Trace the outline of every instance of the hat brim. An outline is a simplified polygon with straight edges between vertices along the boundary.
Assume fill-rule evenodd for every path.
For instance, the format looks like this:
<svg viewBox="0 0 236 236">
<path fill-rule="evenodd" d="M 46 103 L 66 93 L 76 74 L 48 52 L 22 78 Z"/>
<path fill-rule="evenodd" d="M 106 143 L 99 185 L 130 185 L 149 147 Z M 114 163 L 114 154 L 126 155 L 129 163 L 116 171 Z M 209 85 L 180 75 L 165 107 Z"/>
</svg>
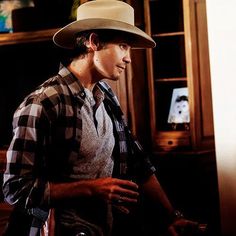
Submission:
<svg viewBox="0 0 236 236">
<path fill-rule="evenodd" d="M 155 41 L 146 33 L 135 26 L 119 21 L 105 19 L 97 18 L 87 19 L 83 20 L 75 21 L 69 24 L 54 34 L 53 39 L 54 43 L 58 46 L 65 49 L 74 49 L 76 40 L 75 39 L 77 34 L 84 31 L 93 30 L 112 30 L 126 33 L 129 38 L 130 46 L 133 48 L 152 48 L 156 46 Z"/>
</svg>

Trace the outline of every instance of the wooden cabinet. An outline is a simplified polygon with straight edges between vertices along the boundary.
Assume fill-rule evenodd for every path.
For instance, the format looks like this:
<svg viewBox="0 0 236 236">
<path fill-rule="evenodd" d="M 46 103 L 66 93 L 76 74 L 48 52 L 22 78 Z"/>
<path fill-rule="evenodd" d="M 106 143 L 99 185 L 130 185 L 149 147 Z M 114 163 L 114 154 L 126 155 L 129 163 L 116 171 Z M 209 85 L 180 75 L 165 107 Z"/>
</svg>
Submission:
<svg viewBox="0 0 236 236">
<path fill-rule="evenodd" d="M 132 64 L 119 81 L 111 83 L 117 94 L 133 132 L 141 141 L 149 146 L 149 137 L 151 136 L 153 150 L 162 150 L 167 151 L 177 149 L 199 151 L 214 148 L 214 134 L 212 114 L 211 91 L 208 50 L 206 8 L 205 0 L 145 0 L 141 1 L 127 0 L 135 9 L 135 21 L 137 26 L 147 31 L 156 41 L 158 46 L 154 49 L 142 50 L 132 50 Z M 11 134 L 11 123 L 13 112 L 25 95 L 50 76 L 57 72 L 59 63 L 58 52 L 53 44 L 52 37 L 57 28 L 37 31 L 0 34 L 1 72 L 2 83 L 0 87 L 0 146 L 8 145 Z M 180 124 L 173 128 L 172 124 L 168 123 L 168 117 L 173 89 L 187 87 L 188 91 L 190 122 L 186 127 Z M 147 50 L 147 64 L 145 60 Z"/>
<path fill-rule="evenodd" d="M 154 150 L 162 150 L 166 151 L 173 150 L 192 150 L 194 151 L 214 148 L 214 135 L 210 77 L 209 65 L 207 32 L 206 5 L 205 0 L 144 0 L 144 7 L 145 30 L 153 37 L 157 44 L 156 48 L 147 50 L 147 68 L 149 88 L 150 121 L 151 125 L 151 135 Z M 190 122 L 183 121 L 178 119 L 173 122 L 168 121 L 172 100 L 173 91 L 180 88 L 187 88 L 189 111 Z"/>
</svg>

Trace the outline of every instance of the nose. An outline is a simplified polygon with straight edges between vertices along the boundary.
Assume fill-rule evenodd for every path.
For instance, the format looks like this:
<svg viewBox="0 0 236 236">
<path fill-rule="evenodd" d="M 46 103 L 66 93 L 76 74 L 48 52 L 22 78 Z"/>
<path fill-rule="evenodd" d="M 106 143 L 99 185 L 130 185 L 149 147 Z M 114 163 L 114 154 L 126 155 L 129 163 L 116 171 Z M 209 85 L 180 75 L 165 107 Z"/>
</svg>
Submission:
<svg viewBox="0 0 236 236">
<path fill-rule="evenodd" d="M 127 64 L 131 63 L 131 55 L 130 50 L 131 49 L 127 50 L 127 52 L 123 59 Z"/>
</svg>

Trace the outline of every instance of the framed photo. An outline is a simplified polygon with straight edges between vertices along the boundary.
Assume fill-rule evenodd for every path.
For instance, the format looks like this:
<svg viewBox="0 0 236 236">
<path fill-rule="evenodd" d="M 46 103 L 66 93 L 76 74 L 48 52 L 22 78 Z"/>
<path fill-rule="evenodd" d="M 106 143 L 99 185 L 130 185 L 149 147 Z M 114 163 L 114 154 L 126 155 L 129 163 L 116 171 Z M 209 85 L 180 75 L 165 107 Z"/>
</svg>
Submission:
<svg viewBox="0 0 236 236">
<path fill-rule="evenodd" d="M 188 88 L 186 87 L 182 87 L 184 88 L 177 88 L 173 89 L 170 108 L 168 118 L 168 123 L 175 124 L 185 124 L 190 122 L 189 104 L 188 97 Z"/>
</svg>

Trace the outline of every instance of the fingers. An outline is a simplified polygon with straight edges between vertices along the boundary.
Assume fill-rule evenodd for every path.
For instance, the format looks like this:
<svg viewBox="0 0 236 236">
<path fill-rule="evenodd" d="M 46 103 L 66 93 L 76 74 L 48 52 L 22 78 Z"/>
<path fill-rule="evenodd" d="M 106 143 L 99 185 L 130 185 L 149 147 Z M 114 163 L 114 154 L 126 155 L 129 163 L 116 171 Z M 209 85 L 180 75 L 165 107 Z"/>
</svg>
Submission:
<svg viewBox="0 0 236 236">
<path fill-rule="evenodd" d="M 114 184 L 115 184 L 121 187 L 128 189 L 136 190 L 137 192 L 138 188 L 138 185 L 136 183 L 129 180 L 118 179 L 114 178 L 113 180 Z"/>
<path fill-rule="evenodd" d="M 133 198 L 129 197 L 115 194 L 110 198 L 112 199 L 110 199 L 113 204 L 115 204 L 119 205 L 127 203 L 136 203 L 138 202 L 138 198 L 136 197 L 131 197 Z"/>
<path fill-rule="evenodd" d="M 111 203 L 116 204 L 120 204 L 118 205 L 125 203 L 137 203 L 139 194 L 138 192 L 134 192 L 129 190 L 126 191 L 122 189 L 118 188 L 118 190 L 116 192 L 110 193 L 108 198 Z"/>
<path fill-rule="evenodd" d="M 138 189 L 138 185 L 132 181 L 114 178 L 109 177 L 107 178 L 102 178 L 94 180 L 93 179 L 92 189 L 92 193 L 105 200 L 112 203 L 137 203 L 139 194 Z"/>
<path fill-rule="evenodd" d="M 174 227 L 181 227 L 185 226 L 183 227 L 187 226 L 192 227 L 196 227 L 198 226 L 198 222 L 193 221 L 189 220 L 183 218 L 183 219 L 176 220 L 173 224 L 174 225 L 176 226 Z"/>
<path fill-rule="evenodd" d="M 115 205 L 113 206 L 117 209 L 121 212 L 125 214 L 129 214 L 130 211 L 127 207 L 118 205 Z"/>
<path fill-rule="evenodd" d="M 137 190 L 132 190 L 128 189 L 118 186 L 117 186 L 112 189 L 112 193 L 117 194 L 118 194 L 125 197 L 126 196 L 132 198 L 136 198 L 140 195 L 139 194 Z"/>
<path fill-rule="evenodd" d="M 108 201 L 114 205 L 120 205 L 118 206 L 128 203 L 134 204 L 132 203 L 137 203 L 139 194 L 138 191 L 138 185 L 132 181 L 119 179 L 113 178 L 111 178 L 110 181 L 110 188 L 108 195 Z"/>
<path fill-rule="evenodd" d="M 111 190 L 111 196 L 110 196 L 113 200 L 121 202 L 134 203 L 136 203 L 139 195 L 138 189 L 138 185 L 137 184 L 130 181 L 124 180 L 115 179 L 115 184 Z"/>
</svg>

